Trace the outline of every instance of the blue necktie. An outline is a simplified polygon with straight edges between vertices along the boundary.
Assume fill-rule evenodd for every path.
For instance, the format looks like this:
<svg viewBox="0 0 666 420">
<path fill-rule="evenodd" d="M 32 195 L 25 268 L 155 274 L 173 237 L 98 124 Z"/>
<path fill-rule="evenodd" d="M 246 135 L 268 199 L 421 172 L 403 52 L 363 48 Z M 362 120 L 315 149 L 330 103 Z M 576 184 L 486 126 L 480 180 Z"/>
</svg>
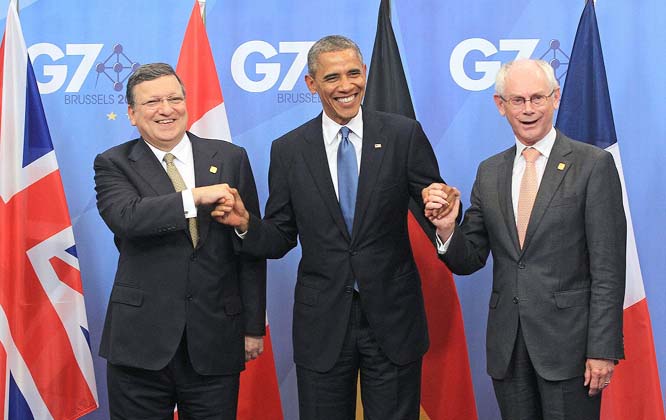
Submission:
<svg viewBox="0 0 666 420">
<path fill-rule="evenodd" d="M 340 130 L 341 136 L 341 141 L 338 148 L 337 159 L 338 181 L 338 190 L 340 207 L 349 233 L 351 235 L 353 224 L 354 215 L 358 181 L 358 172 L 356 152 L 354 147 L 349 138 L 350 129 L 344 125 Z"/>
</svg>

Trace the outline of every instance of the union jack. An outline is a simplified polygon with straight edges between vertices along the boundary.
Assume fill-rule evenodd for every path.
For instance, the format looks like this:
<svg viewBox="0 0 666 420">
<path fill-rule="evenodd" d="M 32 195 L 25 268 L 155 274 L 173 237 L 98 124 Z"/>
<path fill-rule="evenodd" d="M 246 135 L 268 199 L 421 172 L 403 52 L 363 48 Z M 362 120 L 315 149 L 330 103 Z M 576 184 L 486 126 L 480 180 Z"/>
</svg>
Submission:
<svg viewBox="0 0 666 420">
<path fill-rule="evenodd" d="M 10 0 L 5 33 L 0 46 L 0 244 L 0 419 L 75 419 L 95 409 L 98 403 L 81 279 L 73 232 L 57 162 L 34 73 L 23 37 L 15 0 Z"/>
</svg>

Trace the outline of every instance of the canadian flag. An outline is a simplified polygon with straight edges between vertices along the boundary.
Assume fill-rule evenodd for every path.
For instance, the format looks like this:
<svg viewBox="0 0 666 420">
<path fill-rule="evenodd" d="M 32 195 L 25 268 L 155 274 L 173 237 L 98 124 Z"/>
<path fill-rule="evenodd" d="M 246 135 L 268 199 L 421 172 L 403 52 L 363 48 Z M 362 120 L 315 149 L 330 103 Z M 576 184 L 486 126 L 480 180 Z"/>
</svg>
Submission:
<svg viewBox="0 0 666 420">
<path fill-rule="evenodd" d="M 176 71 L 186 87 L 189 119 L 188 130 L 201 137 L 232 141 L 224 102 L 209 42 L 198 2 L 195 2 L 182 44 Z M 238 413 L 238 420 L 282 420 L 283 416 L 271 343 L 269 326 L 267 322 L 263 354 L 258 358 L 246 364 L 246 370 L 241 374 Z"/>
</svg>

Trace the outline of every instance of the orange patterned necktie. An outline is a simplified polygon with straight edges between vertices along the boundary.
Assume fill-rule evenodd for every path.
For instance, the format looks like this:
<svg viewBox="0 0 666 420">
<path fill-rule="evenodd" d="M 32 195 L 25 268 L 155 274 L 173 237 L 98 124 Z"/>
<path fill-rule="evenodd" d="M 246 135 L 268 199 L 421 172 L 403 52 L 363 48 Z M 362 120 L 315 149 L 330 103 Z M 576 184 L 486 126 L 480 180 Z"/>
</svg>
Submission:
<svg viewBox="0 0 666 420">
<path fill-rule="evenodd" d="M 537 193 L 538 187 L 535 162 L 541 154 L 539 151 L 533 148 L 525 148 L 522 153 L 526 161 L 525 171 L 521 180 L 518 204 L 517 228 L 520 246 L 522 249 L 531 213 Z"/>
</svg>

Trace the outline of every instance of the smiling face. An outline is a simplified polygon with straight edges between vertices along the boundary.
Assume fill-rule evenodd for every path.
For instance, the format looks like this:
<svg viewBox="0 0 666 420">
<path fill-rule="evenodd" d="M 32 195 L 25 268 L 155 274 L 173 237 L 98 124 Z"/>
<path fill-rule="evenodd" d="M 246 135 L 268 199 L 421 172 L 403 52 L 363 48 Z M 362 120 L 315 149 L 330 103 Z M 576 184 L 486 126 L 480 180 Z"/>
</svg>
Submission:
<svg viewBox="0 0 666 420">
<path fill-rule="evenodd" d="M 318 57 L 315 75 L 306 74 L 305 79 L 306 83 L 311 93 L 317 93 L 320 98 L 324 111 L 328 117 L 339 124 L 344 125 L 357 115 L 364 95 L 366 82 L 366 67 L 353 49 L 344 50 L 321 53 Z"/>
<path fill-rule="evenodd" d="M 514 106 L 502 99 L 498 93 L 494 97 L 495 103 L 501 115 L 506 117 L 520 143 L 530 146 L 545 137 L 552 127 L 554 111 L 559 107 L 560 97 L 560 91 L 557 87 L 551 96 L 541 105 L 534 105 L 528 101 L 520 106 Z M 552 88 L 543 70 L 534 62 L 526 60 L 514 63 L 507 74 L 502 95 L 506 101 L 513 97 L 531 98 L 535 95 L 550 95 Z"/>
<path fill-rule="evenodd" d="M 169 103 L 174 101 L 167 101 L 166 98 L 185 97 L 182 89 L 176 77 L 172 75 L 168 75 L 139 83 L 133 88 L 134 100 L 134 105 L 128 107 L 128 113 L 131 124 L 136 126 L 143 139 L 160 150 L 169 151 L 174 148 L 184 136 L 187 125 L 188 116 L 185 99 L 178 103 Z M 160 101 L 155 105 L 150 105 L 150 101 Z"/>
</svg>

